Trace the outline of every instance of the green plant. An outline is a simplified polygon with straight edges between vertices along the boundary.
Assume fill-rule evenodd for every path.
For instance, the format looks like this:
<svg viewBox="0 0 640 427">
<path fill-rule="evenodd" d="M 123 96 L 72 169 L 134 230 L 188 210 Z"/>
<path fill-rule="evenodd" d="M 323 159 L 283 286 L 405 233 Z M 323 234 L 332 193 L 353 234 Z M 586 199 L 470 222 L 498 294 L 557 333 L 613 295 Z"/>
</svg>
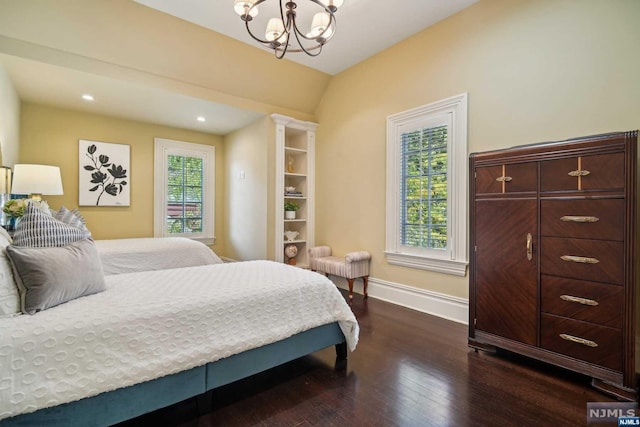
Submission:
<svg viewBox="0 0 640 427">
<path fill-rule="evenodd" d="M 299 209 L 299 205 L 297 203 L 293 202 L 285 202 L 284 206 L 284 210 L 287 211 L 296 211 Z"/>
</svg>

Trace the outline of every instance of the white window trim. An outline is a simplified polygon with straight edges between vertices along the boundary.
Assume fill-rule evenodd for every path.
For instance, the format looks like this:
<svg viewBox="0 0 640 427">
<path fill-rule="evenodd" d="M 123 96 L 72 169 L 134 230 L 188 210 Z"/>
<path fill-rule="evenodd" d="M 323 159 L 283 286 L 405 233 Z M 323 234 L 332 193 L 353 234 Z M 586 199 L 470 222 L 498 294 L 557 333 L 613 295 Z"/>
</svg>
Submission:
<svg viewBox="0 0 640 427">
<path fill-rule="evenodd" d="M 468 223 L 467 219 L 468 205 L 467 189 L 468 185 L 467 148 L 467 92 L 456 96 L 389 116 L 387 120 L 387 134 L 386 237 L 385 253 L 387 261 L 391 264 L 460 276 L 465 276 L 468 263 Z M 400 165 L 401 145 L 400 138 L 404 128 L 414 122 L 422 122 L 431 117 L 443 115 L 450 115 L 453 126 L 450 131 L 448 177 L 448 249 L 439 251 L 426 251 L 422 254 L 417 254 L 413 251 L 405 250 L 400 243 L 400 197 L 401 169 Z"/>
<path fill-rule="evenodd" d="M 213 245 L 215 241 L 214 225 L 215 219 L 215 147 L 207 145 L 190 143 L 160 138 L 154 138 L 154 237 L 185 237 L 202 242 L 207 245 Z M 203 194 L 204 198 L 203 213 L 203 232 L 186 234 L 166 233 L 167 179 L 167 158 L 170 153 L 183 156 L 196 156 L 204 158 L 204 171 Z"/>
</svg>

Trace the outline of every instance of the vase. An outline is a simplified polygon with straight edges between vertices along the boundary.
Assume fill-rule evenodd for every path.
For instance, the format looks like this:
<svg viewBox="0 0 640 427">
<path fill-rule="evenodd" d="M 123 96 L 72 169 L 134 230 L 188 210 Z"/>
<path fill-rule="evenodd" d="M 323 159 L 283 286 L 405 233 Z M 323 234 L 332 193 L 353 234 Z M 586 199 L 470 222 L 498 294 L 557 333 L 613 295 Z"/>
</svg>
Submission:
<svg viewBox="0 0 640 427">
<path fill-rule="evenodd" d="M 296 211 L 285 211 L 285 219 L 295 219 L 296 217 Z"/>
</svg>

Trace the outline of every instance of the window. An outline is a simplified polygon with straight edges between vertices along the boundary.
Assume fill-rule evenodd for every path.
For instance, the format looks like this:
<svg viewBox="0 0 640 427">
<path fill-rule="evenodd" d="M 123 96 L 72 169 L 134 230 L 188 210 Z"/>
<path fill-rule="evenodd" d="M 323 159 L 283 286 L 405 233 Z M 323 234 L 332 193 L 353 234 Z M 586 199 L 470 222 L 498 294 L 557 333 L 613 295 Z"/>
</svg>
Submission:
<svg viewBox="0 0 640 427">
<path fill-rule="evenodd" d="M 388 263 L 464 276 L 466 272 L 467 257 L 467 94 L 454 97 L 390 116 L 387 120 L 387 213 L 386 256 Z"/>
<path fill-rule="evenodd" d="M 155 187 L 154 236 L 159 237 L 179 236 L 192 238 L 210 245 L 214 243 L 214 226 L 215 150 L 213 146 L 202 145 L 156 138 L 155 143 Z"/>
</svg>

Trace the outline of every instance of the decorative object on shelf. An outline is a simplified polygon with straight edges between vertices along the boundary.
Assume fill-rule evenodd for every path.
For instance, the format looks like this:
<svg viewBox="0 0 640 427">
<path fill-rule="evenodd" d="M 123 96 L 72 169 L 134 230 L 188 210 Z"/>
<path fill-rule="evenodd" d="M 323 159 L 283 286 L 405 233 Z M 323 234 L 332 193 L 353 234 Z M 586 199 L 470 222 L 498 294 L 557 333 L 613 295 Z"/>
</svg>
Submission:
<svg viewBox="0 0 640 427">
<path fill-rule="evenodd" d="M 298 249 L 296 245 L 292 244 L 288 244 L 285 248 L 284 252 L 288 259 L 287 262 L 291 265 L 296 265 L 296 260 L 295 258 L 298 253 Z"/>
<path fill-rule="evenodd" d="M 5 203 L 9 200 L 11 191 L 12 169 L 8 167 L 4 166 L 0 166 L 0 206 L 4 206 Z M 4 211 L 0 211 L 0 226 L 7 226 L 9 222 L 10 217 L 5 214 Z"/>
<path fill-rule="evenodd" d="M 295 190 L 295 187 L 285 187 L 285 197 L 303 197 L 302 192 L 298 191 Z"/>
<path fill-rule="evenodd" d="M 296 238 L 300 233 L 297 231 L 293 231 L 289 230 L 291 231 L 285 231 L 284 234 L 289 242 L 294 241 Z"/>
<path fill-rule="evenodd" d="M 81 140 L 79 140 L 79 206 L 130 206 L 130 145 Z"/>
<path fill-rule="evenodd" d="M 330 40 L 335 32 L 336 26 L 335 12 L 342 4 L 344 0 L 279 0 L 279 12 L 275 13 L 276 17 L 271 17 L 265 25 L 263 20 L 262 24 L 265 28 L 265 39 L 256 36 L 250 28 L 250 24 L 258 14 L 258 5 L 265 3 L 264 7 L 268 9 L 267 0 L 235 0 L 234 9 L 244 22 L 248 33 L 254 39 L 268 48 L 274 50 L 276 58 L 282 59 L 287 52 L 303 52 L 310 56 L 316 56 L 320 54 L 324 45 Z M 311 27 L 309 32 L 305 34 L 300 29 L 297 19 L 298 12 L 301 12 L 302 19 L 307 21 L 311 20 Z M 304 15 L 314 12 L 313 19 Z M 300 11 L 295 11 L 300 6 Z M 270 1 L 272 7 L 274 2 Z M 278 0 L 275 0 L 277 6 Z"/>
<path fill-rule="evenodd" d="M 16 164 L 14 167 L 11 194 L 28 195 L 31 200 L 41 201 L 41 195 L 63 195 L 63 190 L 61 177 L 59 167 L 39 164 Z"/>
<path fill-rule="evenodd" d="M 289 155 L 287 159 L 287 173 L 293 173 L 295 172 L 294 163 L 294 159 L 292 155 Z M 295 191 L 295 188 L 294 189 Z"/>
<path fill-rule="evenodd" d="M 298 204 L 294 202 L 285 202 L 284 206 L 285 214 L 285 219 L 295 219 L 296 217 L 296 212 L 299 208 Z"/>
</svg>

